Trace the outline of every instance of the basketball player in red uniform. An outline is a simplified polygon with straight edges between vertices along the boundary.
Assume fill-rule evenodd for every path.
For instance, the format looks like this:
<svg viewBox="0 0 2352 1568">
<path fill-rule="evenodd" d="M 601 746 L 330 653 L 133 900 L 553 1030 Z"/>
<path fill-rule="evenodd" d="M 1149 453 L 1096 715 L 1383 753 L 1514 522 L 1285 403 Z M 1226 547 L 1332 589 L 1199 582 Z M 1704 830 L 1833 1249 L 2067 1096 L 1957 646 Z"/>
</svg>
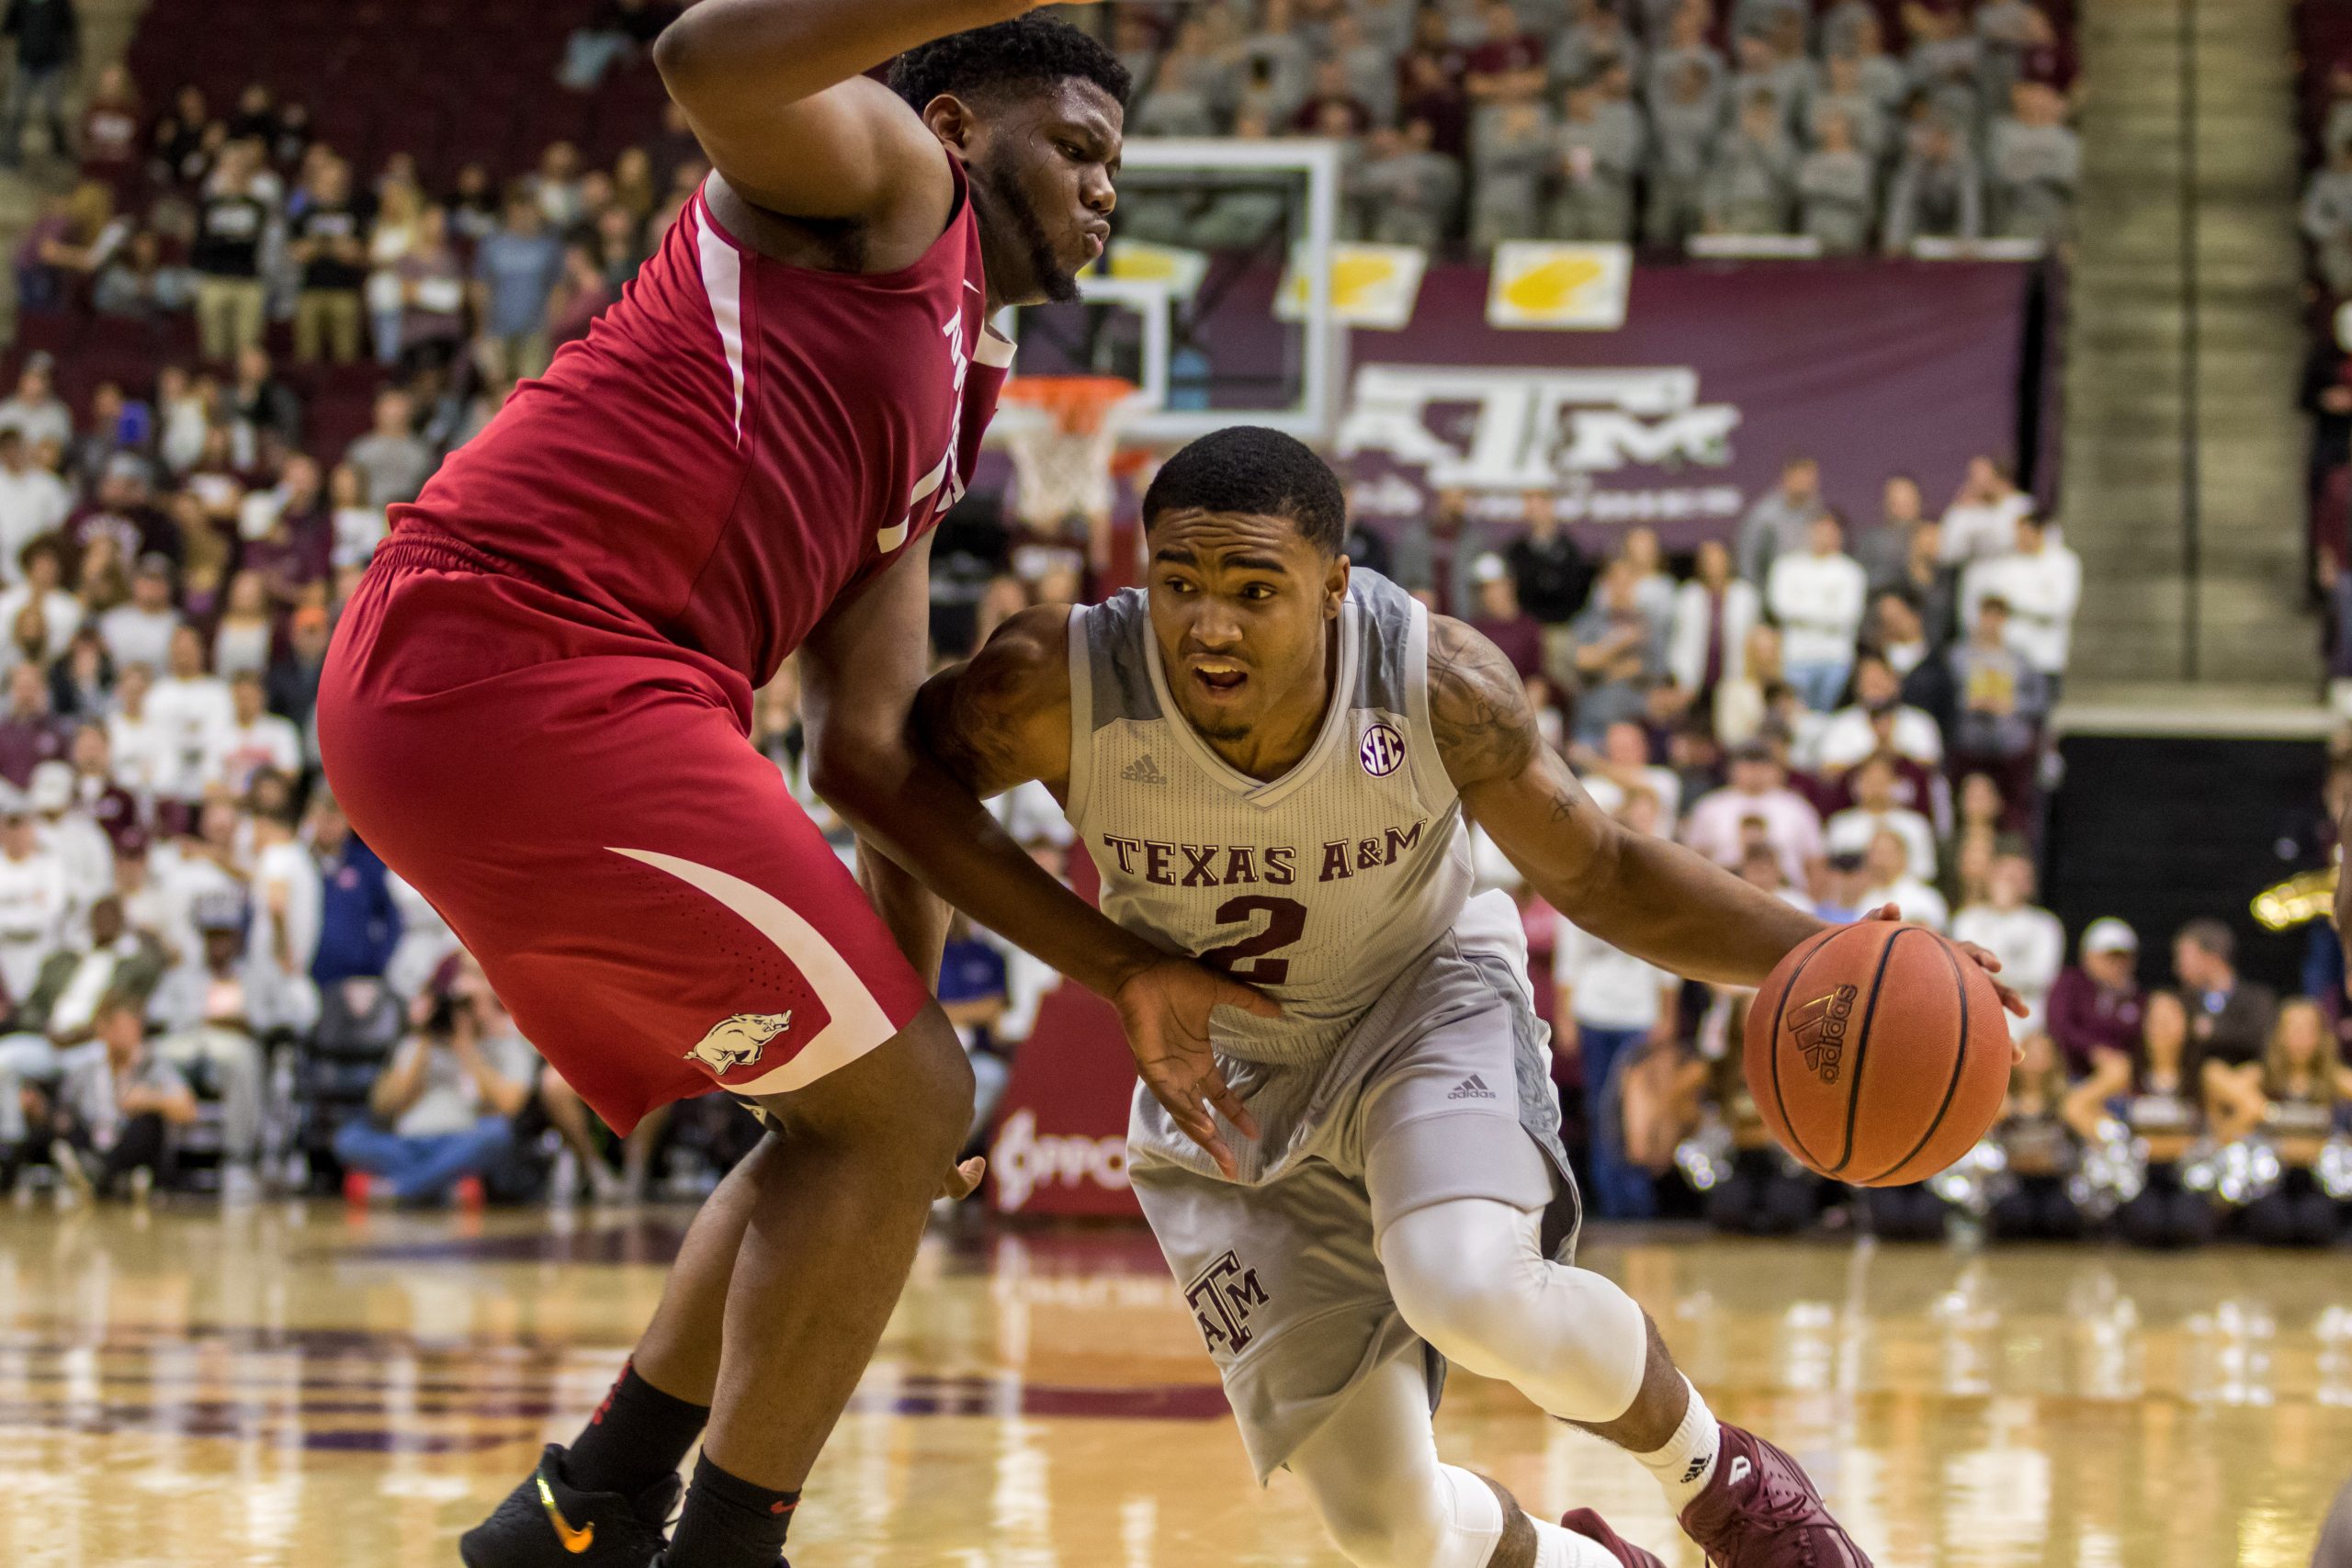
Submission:
<svg viewBox="0 0 2352 1568">
<path fill-rule="evenodd" d="M 970 1071 L 928 990 L 950 900 L 1119 1005 L 1142 1071 L 1190 1132 L 1221 1150 L 1208 1107 L 1250 1128 L 1205 1047 L 1209 1009 L 1271 1002 L 1113 927 L 1035 866 L 969 795 L 907 741 L 906 716 L 926 671 L 929 530 L 964 489 L 1011 353 L 985 321 L 999 306 L 1075 297 L 1074 274 L 1101 252 L 1112 204 L 1128 73 L 1091 38 L 1008 0 L 704 0 L 660 39 L 654 57 L 717 168 L 617 304 L 402 509 L 339 626 L 320 695 L 321 740 L 329 781 L 359 832 L 449 919 L 526 1034 L 616 1130 L 660 1104 L 721 1087 L 758 1105 L 775 1130 L 704 1204 L 630 1367 L 575 1444 L 549 1447 L 537 1470 L 460 1547 L 471 1568 L 640 1568 L 660 1557 L 684 1454 L 708 1429 L 667 1560 L 684 1568 L 774 1568 L 804 1478 L 864 1370 L 904 1281 L 933 1197 L 978 1179 L 949 1168 L 971 1114 Z M 871 904 L 746 737 L 753 691 L 797 651 L 816 785 L 859 831 Z M 897 55 L 891 87 L 861 73 Z"/>
</svg>

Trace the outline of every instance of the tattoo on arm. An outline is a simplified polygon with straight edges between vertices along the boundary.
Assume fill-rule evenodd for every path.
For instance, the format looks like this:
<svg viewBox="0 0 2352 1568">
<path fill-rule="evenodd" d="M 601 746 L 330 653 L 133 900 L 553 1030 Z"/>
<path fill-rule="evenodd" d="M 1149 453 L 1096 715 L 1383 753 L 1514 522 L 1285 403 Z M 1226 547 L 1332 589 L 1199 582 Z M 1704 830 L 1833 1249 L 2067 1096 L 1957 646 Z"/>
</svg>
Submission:
<svg viewBox="0 0 2352 1568">
<path fill-rule="evenodd" d="M 920 739 L 935 761 L 976 794 L 984 797 L 1057 771 L 1034 752 L 1041 722 L 1067 701 L 1067 686 L 1048 677 L 1063 668 L 1061 647 L 1043 647 L 1008 628 L 964 665 L 944 671 L 925 683 L 917 699 L 914 718 Z"/>
<path fill-rule="evenodd" d="M 1460 622 L 1442 616 L 1431 619 L 1428 684 L 1432 728 L 1449 774 L 1457 788 L 1522 773 L 1543 745 L 1518 672 L 1492 643 Z"/>
</svg>

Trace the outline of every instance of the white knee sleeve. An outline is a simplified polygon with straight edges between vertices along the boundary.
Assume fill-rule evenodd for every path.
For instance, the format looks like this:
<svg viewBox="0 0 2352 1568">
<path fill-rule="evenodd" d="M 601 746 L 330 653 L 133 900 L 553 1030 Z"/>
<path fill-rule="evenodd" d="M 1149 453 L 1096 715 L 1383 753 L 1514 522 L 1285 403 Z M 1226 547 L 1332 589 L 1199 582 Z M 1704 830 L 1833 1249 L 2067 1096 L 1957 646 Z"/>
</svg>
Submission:
<svg viewBox="0 0 2352 1568">
<path fill-rule="evenodd" d="M 1381 1240 L 1381 1256 L 1394 1297 L 1408 1324 L 1441 1353 L 1473 1373 L 1510 1382 L 1551 1415 L 1593 1425 L 1615 1420 L 1630 1408 L 1642 1385 L 1647 1357 L 1647 1331 L 1642 1309 L 1614 1283 L 1596 1273 L 1553 1264 L 1540 1253 L 1540 1214 L 1489 1200 L 1455 1200 L 1413 1211 L 1392 1221 Z"/>
<path fill-rule="evenodd" d="M 1503 1532 L 1501 1503 L 1490 1487 L 1470 1472 L 1440 1463 L 1431 1427 L 1427 1385 L 1418 1356 L 1394 1359 L 1379 1369 L 1293 1456 L 1288 1466 L 1305 1484 L 1332 1541 L 1356 1568 L 1486 1568 Z"/>
</svg>

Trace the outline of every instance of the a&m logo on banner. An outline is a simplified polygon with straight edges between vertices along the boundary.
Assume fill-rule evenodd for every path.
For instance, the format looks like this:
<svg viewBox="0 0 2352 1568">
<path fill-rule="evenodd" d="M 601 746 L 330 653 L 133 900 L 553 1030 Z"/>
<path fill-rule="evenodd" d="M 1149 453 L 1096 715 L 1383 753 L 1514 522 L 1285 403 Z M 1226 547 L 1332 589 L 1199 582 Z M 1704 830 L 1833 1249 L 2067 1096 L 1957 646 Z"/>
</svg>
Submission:
<svg viewBox="0 0 2352 1568">
<path fill-rule="evenodd" d="M 1405 328 L 1411 319 L 1428 262 L 1427 254 L 1415 246 L 1342 243 L 1331 250 L 1330 296 L 1334 320 L 1348 326 L 1396 330 Z M 1307 294 L 1305 243 L 1295 243 L 1276 297 L 1275 314 L 1280 321 L 1297 321 L 1305 318 Z"/>
<path fill-rule="evenodd" d="M 1632 250 L 1623 244 L 1507 242 L 1498 246 L 1490 268 L 1487 317 L 1496 328 L 1614 331 L 1624 325 L 1632 270 Z"/>
</svg>

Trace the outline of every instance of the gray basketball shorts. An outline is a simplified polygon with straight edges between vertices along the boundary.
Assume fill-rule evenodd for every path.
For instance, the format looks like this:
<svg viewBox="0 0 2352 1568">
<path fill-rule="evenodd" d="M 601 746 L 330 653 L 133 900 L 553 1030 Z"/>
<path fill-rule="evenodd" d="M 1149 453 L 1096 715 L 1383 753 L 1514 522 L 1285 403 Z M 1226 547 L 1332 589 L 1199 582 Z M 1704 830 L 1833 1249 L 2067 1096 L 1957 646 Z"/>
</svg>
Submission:
<svg viewBox="0 0 2352 1568">
<path fill-rule="evenodd" d="M 1227 1132 L 1240 1171 L 1229 1181 L 1139 1088 L 1129 1124 L 1130 1172 L 1135 1189 L 1222 1380 L 1261 1485 L 1368 1376 L 1395 1356 L 1423 1357 L 1435 1409 L 1444 1363 L 1401 1319 L 1379 1258 L 1379 1240 L 1396 1217 L 1443 1201 L 1477 1197 L 1545 1213 L 1544 1245 L 1560 1262 L 1571 1261 L 1580 1208 L 1558 1132 L 1560 1108 L 1549 1077 L 1549 1029 L 1532 1014 L 1523 976 L 1504 956 L 1464 949 L 1449 934 L 1399 976 L 1326 1059 L 1302 1065 L 1220 1058 L 1228 1080 L 1261 1124 L 1256 1142 Z"/>
</svg>

